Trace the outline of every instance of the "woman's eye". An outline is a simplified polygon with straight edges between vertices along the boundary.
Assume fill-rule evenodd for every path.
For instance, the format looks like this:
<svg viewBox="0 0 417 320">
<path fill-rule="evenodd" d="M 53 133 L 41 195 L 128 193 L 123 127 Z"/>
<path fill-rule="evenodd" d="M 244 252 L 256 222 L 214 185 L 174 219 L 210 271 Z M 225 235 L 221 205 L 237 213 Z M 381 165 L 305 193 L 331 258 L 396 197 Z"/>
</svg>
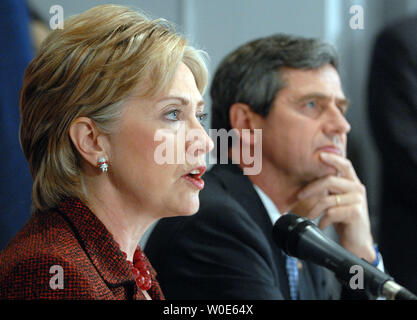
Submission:
<svg viewBox="0 0 417 320">
<path fill-rule="evenodd" d="M 310 101 L 306 103 L 306 105 L 307 107 L 312 109 L 316 107 L 316 102 L 314 101 Z"/>
<path fill-rule="evenodd" d="M 345 115 L 347 111 L 347 107 L 345 106 L 342 106 L 338 107 L 340 111 L 343 115 Z"/>
<path fill-rule="evenodd" d="M 196 116 L 200 123 L 205 123 L 208 117 L 208 113 L 204 113 L 202 114 L 197 114 Z"/>
<path fill-rule="evenodd" d="M 180 111 L 178 110 L 173 110 L 169 111 L 169 112 L 165 114 L 165 118 L 168 120 L 173 121 L 177 121 L 179 120 L 178 116 L 179 118 Z"/>
</svg>

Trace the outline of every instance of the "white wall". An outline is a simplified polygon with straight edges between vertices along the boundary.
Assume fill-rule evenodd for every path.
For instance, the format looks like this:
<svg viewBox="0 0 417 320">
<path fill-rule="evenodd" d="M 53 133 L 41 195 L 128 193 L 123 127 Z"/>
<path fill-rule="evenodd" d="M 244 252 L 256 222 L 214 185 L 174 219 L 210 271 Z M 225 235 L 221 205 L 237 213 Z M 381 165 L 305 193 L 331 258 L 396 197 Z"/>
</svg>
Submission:
<svg viewBox="0 0 417 320">
<path fill-rule="evenodd" d="M 230 52 L 249 40 L 279 32 L 294 33 L 309 37 L 322 37 L 324 32 L 324 1 L 297 0 L 289 1 L 278 1 L 230 0 L 213 0 L 209 1 L 193 1 L 194 13 L 193 24 L 187 32 L 193 33 L 193 40 L 201 44 L 211 57 L 211 67 L 213 71 L 223 57 Z"/>
<path fill-rule="evenodd" d="M 51 16 L 49 13 L 49 8 L 54 5 L 61 5 L 64 10 L 64 17 L 66 18 L 70 16 L 87 10 L 93 7 L 107 3 L 125 5 L 134 9 L 136 8 L 152 15 L 165 18 L 175 23 L 179 23 L 181 12 L 181 5 L 180 7 L 181 0 L 115 0 L 111 1 L 99 0 L 27 0 L 30 6 L 36 9 L 36 10 L 46 22 Z"/>
</svg>

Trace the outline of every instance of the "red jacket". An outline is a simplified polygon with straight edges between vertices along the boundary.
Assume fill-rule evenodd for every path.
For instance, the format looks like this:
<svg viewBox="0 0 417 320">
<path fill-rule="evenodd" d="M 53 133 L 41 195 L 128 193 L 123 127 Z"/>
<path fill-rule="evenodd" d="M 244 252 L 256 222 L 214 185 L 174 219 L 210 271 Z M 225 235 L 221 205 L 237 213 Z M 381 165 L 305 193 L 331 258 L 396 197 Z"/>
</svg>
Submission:
<svg viewBox="0 0 417 320">
<path fill-rule="evenodd" d="M 57 209 L 46 212 L 36 212 L 21 230 L 0 254 L 0 299 L 130 299 L 146 299 L 136 284 L 129 266 L 117 244 L 104 226 L 94 214 L 84 205 L 80 201 L 73 199 L 67 199 L 61 203 Z M 156 274 L 151 266 L 152 286 L 148 292 L 152 299 L 160 299 L 164 298 L 158 283 L 155 278 Z"/>
</svg>

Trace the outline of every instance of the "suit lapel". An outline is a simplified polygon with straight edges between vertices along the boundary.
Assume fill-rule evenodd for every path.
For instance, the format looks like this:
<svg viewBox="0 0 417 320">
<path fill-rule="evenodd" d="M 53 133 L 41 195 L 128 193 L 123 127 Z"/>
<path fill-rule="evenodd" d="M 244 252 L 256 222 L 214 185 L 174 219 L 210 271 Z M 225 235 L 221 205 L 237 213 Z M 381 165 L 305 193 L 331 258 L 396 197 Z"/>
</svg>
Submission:
<svg viewBox="0 0 417 320">
<path fill-rule="evenodd" d="M 279 286 L 285 299 L 290 299 L 289 287 L 285 264 L 286 260 L 285 255 L 280 248 L 276 245 L 272 235 L 272 224 L 267 212 L 252 183 L 248 177 L 244 175 L 242 171 L 237 165 L 231 164 L 221 164 L 213 167 L 212 174 L 214 175 L 222 182 L 223 186 L 234 199 L 243 207 L 250 217 L 262 230 L 266 237 L 273 252 L 277 271 L 276 275 L 279 280 Z"/>
</svg>

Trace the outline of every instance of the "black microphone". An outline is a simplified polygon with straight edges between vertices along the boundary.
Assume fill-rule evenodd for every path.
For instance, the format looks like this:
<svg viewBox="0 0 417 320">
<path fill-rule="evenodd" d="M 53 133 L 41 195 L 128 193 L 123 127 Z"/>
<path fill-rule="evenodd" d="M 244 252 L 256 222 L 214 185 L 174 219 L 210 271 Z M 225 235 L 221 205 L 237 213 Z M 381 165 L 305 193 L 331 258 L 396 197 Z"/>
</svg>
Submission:
<svg viewBox="0 0 417 320">
<path fill-rule="evenodd" d="M 346 285 L 350 284 L 354 273 L 358 270 L 363 270 L 363 289 L 375 296 L 382 296 L 391 300 L 417 300 L 416 296 L 406 289 L 394 282 L 392 277 L 373 266 L 365 260 L 359 258 L 345 249 L 327 236 L 309 219 L 291 213 L 287 213 L 278 219 L 273 228 L 273 235 L 278 247 L 282 249 L 286 254 L 308 261 L 318 264 L 334 272 L 337 277 Z"/>
</svg>

